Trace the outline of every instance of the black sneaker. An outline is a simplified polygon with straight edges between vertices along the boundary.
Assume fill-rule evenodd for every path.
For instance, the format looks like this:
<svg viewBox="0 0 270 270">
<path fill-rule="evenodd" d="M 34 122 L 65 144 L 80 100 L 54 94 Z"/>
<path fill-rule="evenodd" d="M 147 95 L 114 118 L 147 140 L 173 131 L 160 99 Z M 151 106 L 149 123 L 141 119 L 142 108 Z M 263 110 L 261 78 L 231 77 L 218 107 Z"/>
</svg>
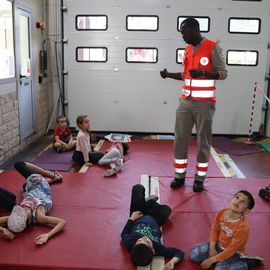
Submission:
<svg viewBox="0 0 270 270">
<path fill-rule="evenodd" d="M 195 180 L 193 186 L 193 191 L 196 192 L 200 192 L 204 190 L 204 186 L 203 181 Z"/>
<path fill-rule="evenodd" d="M 179 188 L 183 186 L 185 182 L 185 180 L 183 177 L 182 179 L 178 178 L 173 178 L 175 179 L 171 182 L 170 187 L 174 189 Z"/>
<path fill-rule="evenodd" d="M 262 264 L 263 263 L 263 259 L 257 256 L 249 256 L 243 255 L 240 257 L 240 261 L 243 261 L 247 263 L 248 267 L 249 270 L 254 268 Z"/>
<path fill-rule="evenodd" d="M 270 190 L 267 188 L 263 189 L 262 188 L 259 192 L 259 196 L 264 199 L 270 200 Z"/>
</svg>

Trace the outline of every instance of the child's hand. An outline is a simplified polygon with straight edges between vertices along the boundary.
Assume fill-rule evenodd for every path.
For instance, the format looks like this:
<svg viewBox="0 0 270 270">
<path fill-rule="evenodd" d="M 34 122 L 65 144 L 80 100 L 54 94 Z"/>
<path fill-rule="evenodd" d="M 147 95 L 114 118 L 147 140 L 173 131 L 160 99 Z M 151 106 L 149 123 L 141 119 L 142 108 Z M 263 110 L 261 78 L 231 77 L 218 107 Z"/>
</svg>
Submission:
<svg viewBox="0 0 270 270">
<path fill-rule="evenodd" d="M 89 162 L 85 162 L 85 165 L 89 167 L 93 166 L 93 164 Z"/>
<path fill-rule="evenodd" d="M 214 256 L 217 255 L 218 252 L 216 251 L 215 247 L 213 248 L 210 247 L 209 254 L 209 258 Z"/>
<path fill-rule="evenodd" d="M 39 236 L 35 239 L 35 244 L 37 245 L 41 245 L 45 244 L 48 240 L 49 238 L 48 234 L 43 234 Z"/>
<path fill-rule="evenodd" d="M 1 233 L 3 235 L 4 239 L 9 240 L 13 240 L 15 237 L 16 236 L 7 229 L 6 228 L 2 228 Z"/>
<path fill-rule="evenodd" d="M 209 269 L 212 265 L 212 263 L 213 265 L 216 261 L 215 257 L 211 257 L 205 260 L 201 263 L 201 267 L 204 269 Z"/>
<path fill-rule="evenodd" d="M 176 265 L 172 262 L 170 261 L 165 265 L 164 270 L 173 270 L 175 266 Z"/>
<path fill-rule="evenodd" d="M 142 216 L 143 216 L 143 215 L 141 211 L 136 211 L 134 212 L 133 212 L 130 218 L 130 220 L 133 220 L 134 221 L 138 219 Z"/>
</svg>

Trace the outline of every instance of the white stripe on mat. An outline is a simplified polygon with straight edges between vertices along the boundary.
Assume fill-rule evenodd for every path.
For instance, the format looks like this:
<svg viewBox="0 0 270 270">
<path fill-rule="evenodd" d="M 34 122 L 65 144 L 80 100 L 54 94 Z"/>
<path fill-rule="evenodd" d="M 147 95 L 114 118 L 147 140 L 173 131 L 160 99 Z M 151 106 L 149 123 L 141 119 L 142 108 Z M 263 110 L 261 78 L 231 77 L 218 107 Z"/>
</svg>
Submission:
<svg viewBox="0 0 270 270">
<path fill-rule="evenodd" d="M 102 140 L 100 140 L 97 144 L 94 149 L 94 151 L 99 151 L 105 141 L 103 138 Z M 78 172 L 81 173 L 86 173 L 86 172 L 89 168 L 89 167 L 85 165 L 84 164 Z"/>
<path fill-rule="evenodd" d="M 141 184 L 145 187 L 145 191 L 146 197 L 148 197 L 152 195 L 157 195 L 159 198 L 158 202 L 160 203 L 160 196 L 159 183 L 159 179 L 160 178 L 147 175 L 141 175 Z M 159 257 L 155 256 L 151 264 L 151 265 L 144 267 L 137 267 L 137 270 L 163 270 L 165 265 L 165 261 L 163 257 Z M 163 238 L 161 238 L 161 242 L 163 243 Z"/>
<path fill-rule="evenodd" d="M 229 165 L 234 171 L 237 178 L 241 179 L 245 179 L 246 178 L 245 176 L 236 164 L 231 158 L 228 154 L 225 154 L 223 155 L 225 159 Z"/>
<path fill-rule="evenodd" d="M 231 175 L 220 158 L 218 154 L 212 146 L 211 148 L 211 153 L 213 157 L 216 162 L 216 163 L 221 171 L 225 177 L 231 177 Z"/>
</svg>

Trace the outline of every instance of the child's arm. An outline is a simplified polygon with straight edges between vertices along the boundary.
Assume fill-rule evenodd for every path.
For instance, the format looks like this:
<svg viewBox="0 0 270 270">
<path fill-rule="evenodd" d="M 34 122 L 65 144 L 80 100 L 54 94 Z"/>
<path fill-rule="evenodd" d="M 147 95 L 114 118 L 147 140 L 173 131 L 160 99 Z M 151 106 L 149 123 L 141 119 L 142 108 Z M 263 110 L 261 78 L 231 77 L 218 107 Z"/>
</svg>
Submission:
<svg viewBox="0 0 270 270">
<path fill-rule="evenodd" d="M 62 145 L 67 146 L 67 144 L 61 140 L 60 140 L 59 136 L 55 136 L 55 141 L 61 144 Z"/>
<path fill-rule="evenodd" d="M 229 246 L 227 247 L 221 252 L 214 256 L 210 257 L 202 262 L 201 266 L 203 269 L 207 269 L 211 267 L 214 263 L 221 261 L 227 260 L 228 259 L 232 256 L 247 242 L 248 236 L 248 231 L 249 231 L 247 226 L 243 226 L 238 229 L 238 230 L 234 235 Z"/>
<path fill-rule="evenodd" d="M 4 238 L 8 240 L 12 240 L 15 237 L 13 233 L 12 233 L 6 228 L 0 227 L 0 233 Z M 0 217 L 0 225 L 2 225 L 2 226 L 7 224 L 7 219 L 8 221 L 9 216 L 4 216 L 6 217 Z"/>
<path fill-rule="evenodd" d="M 40 235 L 35 239 L 35 243 L 38 245 L 42 245 L 46 243 L 51 237 L 59 233 L 65 227 L 66 223 L 67 222 L 63 219 L 62 219 L 55 217 L 47 216 L 40 212 L 38 212 L 38 222 L 39 224 L 43 224 L 48 226 L 53 225 L 54 227 L 49 233 Z"/>
<path fill-rule="evenodd" d="M 0 226 L 6 225 L 8 220 L 9 216 L 3 216 L 5 217 L 0 217 Z"/>
<path fill-rule="evenodd" d="M 215 256 L 217 253 L 216 248 L 216 244 L 218 240 L 218 238 L 220 231 L 220 217 L 223 212 L 223 210 L 220 210 L 215 217 L 214 221 L 211 228 L 210 241 L 209 239 L 210 243 L 209 257 Z"/>
</svg>

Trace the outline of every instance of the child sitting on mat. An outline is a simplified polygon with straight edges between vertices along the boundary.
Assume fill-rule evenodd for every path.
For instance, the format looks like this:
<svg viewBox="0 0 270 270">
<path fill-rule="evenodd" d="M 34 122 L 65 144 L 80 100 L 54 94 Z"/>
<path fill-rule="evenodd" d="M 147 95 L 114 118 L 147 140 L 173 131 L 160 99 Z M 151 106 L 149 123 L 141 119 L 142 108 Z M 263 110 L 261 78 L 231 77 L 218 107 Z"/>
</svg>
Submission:
<svg viewBox="0 0 270 270">
<path fill-rule="evenodd" d="M 217 214 L 213 223 L 210 238 L 210 242 L 207 242 L 197 245 L 191 249 L 190 254 L 191 260 L 197 263 L 200 263 L 203 269 L 207 269 L 215 264 L 215 270 L 231 269 L 244 270 L 250 269 L 262 262 L 262 259 L 258 257 L 250 257 L 243 255 L 245 251 L 249 233 L 249 227 L 247 219 L 245 217 L 254 206 L 255 202 L 253 197 L 247 190 L 239 190 L 233 197 L 230 203 L 230 208 L 220 210 Z"/>
<path fill-rule="evenodd" d="M 143 185 L 138 184 L 133 186 L 130 209 L 130 216 L 122 232 L 121 237 L 124 244 L 131 253 L 131 260 L 135 266 L 148 266 L 152 261 L 154 256 L 163 256 L 170 260 L 166 265 L 164 269 L 166 270 L 173 269 L 176 264 L 183 260 L 184 254 L 180 249 L 165 247 L 161 242 L 162 233 L 160 228 L 168 219 L 172 211 L 170 207 L 166 205 L 161 205 L 156 202 L 158 200 L 157 196 L 152 196 L 145 200 L 145 189 Z"/>
<path fill-rule="evenodd" d="M 69 151 L 73 149 L 74 148 L 76 144 L 76 140 L 74 140 L 72 136 L 71 131 L 68 126 L 68 121 L 65 116 L 59 116 L 56 118 L 56 122 L 57 126 L 54 130 L 53 139 L 53 149 L 57 151 L 59 153 L 61 153 L 65 151 Z"/>
<path fill-rule="evenodd" d="M 10 216 L 2 217 L 0 219 L 0 225 L 8 225 L 5 230 L 6 238 L 11 240 L 15 237 L 13 233 L 19 233 L 26 229 L 29 225 L 36 224 L 41 224 L 54 228 L 47 233 L 39 235 L 35 240 L 35 245 L 43 245 L 53 236 L 60 232 L 64 228 L 66 221 L 60 218 L 48 216 L 46 214 L 52 207 L 51 189 L 49 185 L 58 182 L 62 182 L 62 177 L 59 173 L 47 171 L 29 163 L 21 162 L 17 162 L 15 165 L 16 170 L 23 176 L 26 178 L 25 193 L 21 204 L 14 206 Z M 50 179 L 45 179 L 44 177 L 48 178 Z"/>
<path fill-rule="evenodd" d="M 85 165 L 88 166 L 92 166 L 93 164 L 97 164 L 98 162 L 104 155 L 102 152 L 94 151 L 91 145 L 90 137 L 89 133 L 90 127 L 90 122 L 87 115 L 82 115 L 77 117 L 77 125 L 79 129 L 79 131 L 77 135 L 77 140 L 76 150 L 74 150 L 73 155 L 73 161 L 77 163 L 81 166 Z"/>
<path fill-rule="evenodd" d="M 115 142 L 114 142 L 111 147 L 105 154 L 98 162 L 98 164 L 102 166 L 107 165 L 111 166 L 110 167 L 110 169 L 106 170 L 105 174 L 103 175 L 106 176 L 106 177 L 114 175 L 121 171 L 121 168 L 123 164 L 124 160 L 124 156 L 128 153 L 129 147 L 127 143 Z"/>
</svg>

